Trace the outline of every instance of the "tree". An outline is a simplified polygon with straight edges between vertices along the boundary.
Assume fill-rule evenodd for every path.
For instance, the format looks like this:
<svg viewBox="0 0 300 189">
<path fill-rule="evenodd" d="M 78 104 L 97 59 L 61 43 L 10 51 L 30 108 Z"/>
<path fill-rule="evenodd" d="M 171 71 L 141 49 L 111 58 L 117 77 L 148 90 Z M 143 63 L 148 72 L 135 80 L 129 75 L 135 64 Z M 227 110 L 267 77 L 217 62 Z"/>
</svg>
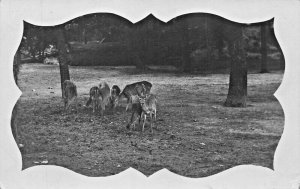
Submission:
<svg viewBox="0 0 300 189">
<path fill-rule="evenodd" d="M 67 51 L 67 46 L 66 41 L 64 35 L 64 31 L 62 27 L 63 26 L 57 26 L 59 27 L 55 28 L 56 41 L 56 45 L 58 50 L 58 59 L 59 63 L 61 80 L 61 85 L 62 93 L 63 95 L 63 82 L 66 80 L 70 80 L 69 69 L 68 64 L 70 60 L 70 58 Z"/>
<path fill-rule="evenodd" d="M 132 58 L 133 62 L 137 69 L 144 70 L 145 68 L 145 66 L 141 60 L 141 48 L 140 43 L 144 43 L 143 38 L 142 36 L 141 38 L 142 32 L 140 27 L 142 27 L 138 25 L 136 26 L 131 28 L 131 31 L 128 32 L 129 36 L 127 44 L 128 48 Z"/>
<path fill-rule="evenodd" d="M 277 39 L 276 38 L 274 30 L 274 25 L 273 27 L 274 21 L 274 20 L 273 18 L 271 22 L 269 22 L 269 27 L 268 25 L 270 33 L 268 34 L 270 34 L 270 38 L 274 40 L 273 43 L 279 52 L 280 53 L 280 57 L 278 58 L 280 58 L 279 62 L 280 60 L 280 68 L 281 70 L 285 70 L 285 62 L 283 53 L 279 43 Z"/>
<path fill-rule="evenodd" d="M 227 26 L 224 30 L 225 35 L 229 44 L 229 51 L 231 59 L 231 67 L 229 84 L 229 88 L 227 98 L 224 104 L 227 107 L 246 107 L 247 89 L 247 67 L 245 51 L 245 41 L 243 35 L 243 29 L 241 25 L 235 24 Z"/>
<path fill-rule="evenodd" d="M 185 19 L 181 21 L 181 25 L 180 30 L 182 38 L 181 48 L 182 56 L 182 64 L 183 72 L 190 72 L 192 71 L 192 67 L 191 63 L 190 54 L 189 39 L 189 31 L 188 27 L 189 27 L 188 21 L 189 20 Z"/>
<path fill-rule="evenodd" d="M 145 70 L 149 69 L 144 62 L 148 61 L 146 59 L 147 43 L 148 37 L 146 31 L 147 33 L 147 23 L 149 19 L 149 17 L 145 18 L 145 19 L 138 23 L 133 25 L 126 31 L 127 35 L 126 41 L 127 47 L 133 62 L 137 69 L 141 70 Z"/>
<path fill-rule="evenodd" d="M 267 65 L 267 42 L 266 38 L 267 30 L 267 23 L 262 23 L 260 27 L 261 45 L 261 50 L 260 48 L 261 54 L 261 69 L 260 73 L 266 73 L 268 72 Z"/>
<path fill-rule="evenodd" d="M 206 55 L 207 57 L 206 62 L 207 60 L 207 64 L 205 64 L 209 67 L 213 67 L 212 62 L 212 55 L 211 57 L 212 50 L 211 41 L 210 37 L 209 18 L 208 14 L 205 14 L 204 19 L 205 17 L 205 23 L 204 27 L 205 31 L 205 44 L 207 51 Z"/>
</svg>

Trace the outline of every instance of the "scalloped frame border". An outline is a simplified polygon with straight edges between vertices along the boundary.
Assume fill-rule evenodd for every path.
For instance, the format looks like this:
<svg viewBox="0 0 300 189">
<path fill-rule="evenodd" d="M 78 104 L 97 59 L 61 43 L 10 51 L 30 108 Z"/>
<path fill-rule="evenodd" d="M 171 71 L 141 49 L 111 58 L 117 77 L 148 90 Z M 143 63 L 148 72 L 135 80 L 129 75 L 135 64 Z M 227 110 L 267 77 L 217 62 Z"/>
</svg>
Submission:
<svg viewBox="0 0 300 189">
<path fill-rule="evenodd" d="M 109 1 L 99 0 L 74 1 L 66 0 L 62 1 L 56 0 L 30 0 L 22 2 L 18 0 L 0 0 L 0 47 L 1 67 L 0 82 L 1 88 L 0 99 L 1 103 L 0 114 L 0 188 L 108 188 L 192 188 L 289 188 L 298 189 L 300 185 L 300 126 L 300 113 L 300 66 L 298 62 L 300 58 L 300 33 L 300 0 L 275 0 L 271 1 L 265 0 L 227 0 L 225 4 L 222 0 L 188 0 L 184 1 L 176 0 L 157 1 L 135 0 L 124 1 L 118 0 Z M 116 14 L 125 18 L 134 23 L 138 22 L 150 14 L 164 22 L 168 21 L 175 17 L 189 13 L 211 13 L 232 21 L 242 23 L 253 23 L 268 20 L 274 18 L 275 34 L 285 56 L 285 73 L 281 84 L 275 95 L 283 108 L 285 115 L 284 131 L 276 150 L 274 158 L 274 170 L 259 166 L 247 165 L 240 165 L 214 175 L 202 178 L 189 178 L 177 175 L 165 169 L 159 171 L 148 177 L 133 168 L 128 169 L 114 176 L 102 177 L 88 177 L 58 166 L 35 166 L 22 171 L 22 164 L 21 155 L 11 133 L 10 124 L 11 113 L 14 106 L 21 94 L 13 79 L 12 64 L 15 52 L 20 43 L 23 32 L 23 20 L 41 26 L 58 25 L 80 16 L 99 12 L 104 12 Z"/>
</svg>

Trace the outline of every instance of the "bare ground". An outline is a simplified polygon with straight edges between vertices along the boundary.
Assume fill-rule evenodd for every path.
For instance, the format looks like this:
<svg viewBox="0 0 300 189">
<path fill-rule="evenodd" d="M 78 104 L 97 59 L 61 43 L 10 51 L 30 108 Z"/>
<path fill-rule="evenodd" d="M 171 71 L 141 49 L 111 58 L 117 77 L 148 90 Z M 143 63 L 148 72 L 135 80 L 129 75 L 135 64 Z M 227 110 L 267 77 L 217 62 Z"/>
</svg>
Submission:
<svg viewBox="0 0 300 189">
<path fill-rule="evenodd" d="M 278 72 L 266 74 L 248 74 L 248 108 L 227 108 L 222 106 L 228 91 L 229 74 L 199 75 L 186 75 L 170 73 L 135 73 L 133 68 L 127 67 L 70 67 L 70 74 L 78 89 L 80 106 L 78 112 L 64 113 L 61 97 L 59 67 L 53 65 L 31 64 L 24 64 L 21 69 L 19 77 L 19 86 L 23 93 L 18 102 L 17 124 L 20 131 L 20 142 L 25 145 L 21 150 L 23 161 L 23 169 L 40 164 L 58 165 L 88 176 L 106 176 L 116 174 L 130 167 L 137 169 L 146 175 L 150 175 L 162 168 L 166 168 L 175 173 L 190 177 L 202 177 L 214 174 L 240 164 L 253 164 L 272 168 L 274 153 L 283 130 L 284 120 L 283 110 L 273 94 L 281 83 L 282 73 Z M 153 83 L 152 92 L 158 96 L 158 119 L 155 123 L 157 127 L 151 135 L 148 123 L 143 134 L 139 127 L 134 131 L 125 129 L 130 116 L 130 112 L 125 112 L 124 103 L 114 115 L 108 108 L 103 118 L 98 115 L 94 116 L 91 109 L 82 106 L 87 100 L 90 87 L 98 84 L 101 80 L 107 81 L 110 85 L 117 84 L 122 88 L 127 84 L 142 80 L 147 80 Z"/>
</svg>

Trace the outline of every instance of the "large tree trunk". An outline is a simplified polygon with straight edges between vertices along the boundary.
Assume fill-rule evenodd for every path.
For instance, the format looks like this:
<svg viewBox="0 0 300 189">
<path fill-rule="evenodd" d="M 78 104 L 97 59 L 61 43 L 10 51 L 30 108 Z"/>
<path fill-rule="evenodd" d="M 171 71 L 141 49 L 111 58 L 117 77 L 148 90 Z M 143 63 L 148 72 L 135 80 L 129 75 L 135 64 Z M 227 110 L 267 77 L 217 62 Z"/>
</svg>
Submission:
<svg viewBox="0 0 300 189">
<path fill-rule="evenodd" d="M 267 30 L 267 23 L 262 23 L 261 27 L 260 25 L 261 31 L 261 69 L 260 73 L 266 73 L 268 72 L 267 65 L 267 42 L 266 38 Z"/>
<path fill-rule="evenodd" d="M 245 42 L 243 38 L 243 33 L 241 25 L 240 27 L 234 27 L 235 31 L 232 31 L 231 36 L 229 42 L 230 43 L 229 47 L 231 59 L 231 67 L 228 96 L 224 104 L 224 105 L 228 107 L 245 107 L 246 105 L 247 91 L 247 68 L 246 57 L 244 48 L 245 46 Z"/>
<path fill-rule="evenodd" d="M 66 80 L 70 80 L 69 69 L 68 65 L 69 61 L 69 58 L 68 53 L 66 47 L 67 44 L 66 43 L 64 35 L 63 30 L 62 28 L 57 28 L 56 31 L 56 37 L 58 53 L 58 57 L 60 69 L 61 83 L 62 95 L 63 93 L 63 82 Z"/>
</svg>

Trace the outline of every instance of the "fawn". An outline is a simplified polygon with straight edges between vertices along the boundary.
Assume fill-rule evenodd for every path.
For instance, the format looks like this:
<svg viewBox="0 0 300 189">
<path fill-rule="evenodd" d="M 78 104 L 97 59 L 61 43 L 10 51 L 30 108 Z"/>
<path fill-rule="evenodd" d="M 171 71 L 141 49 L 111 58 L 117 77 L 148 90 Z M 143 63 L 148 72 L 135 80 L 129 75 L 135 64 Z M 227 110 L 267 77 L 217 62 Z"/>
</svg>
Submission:
<svg viewBox="0 0 300 189">
<path fill-rule="evenodd" d="M 151 131 L 153 134 L 153 124 L 154 126 L 153 120 L 157 121 L 156 120 L 156 113 L 157 109 L 156 105 L 157 103 L 157 99 L 155 95 L 151 94 L 144 96 L 134 96 L 131 98 L 132 102 L 132 113 L 130 121 L 127 125 L 126 127 L 129 129 L 132 124 L 134 129 L 135 129 L 135 125 L 138 120 L 139 120 L 139 125 L 142 119 L 143 119 L 142 132 L 144 132 L 144 128 L 146 121 L 147 115 L 149 115 L 151 124 Z"/>
<path fill-rule="evenodd" d="M 72 103 L 75 102 L 76 110 L 77 111 L 78 111 L 77 98 L 77 88 L 75 84 L 71 81 L 69 80 L 65 80 L 63 83 L 63 93 L 62 97 L 63 97 L 65 111 L 68 111 L 69 108 Z"/>
<path fill-rule="evenodd" d="M 146 122 L 147 116 L 148 114 L 150 118 L 150 120 L 151 133 L 153 133 L 153 125 L 154 127 L 153 118 L 156 122 L 157 103 L 157 99 L 155 95 L 154 94 L 150 94 L 143 97 L 139 97 L 140 107 L 141 105 L 142 111 L 141 116 L 143 119 L 143 123 L 142 130 L 144 133 L 144 127 Z"/>
</svg>

